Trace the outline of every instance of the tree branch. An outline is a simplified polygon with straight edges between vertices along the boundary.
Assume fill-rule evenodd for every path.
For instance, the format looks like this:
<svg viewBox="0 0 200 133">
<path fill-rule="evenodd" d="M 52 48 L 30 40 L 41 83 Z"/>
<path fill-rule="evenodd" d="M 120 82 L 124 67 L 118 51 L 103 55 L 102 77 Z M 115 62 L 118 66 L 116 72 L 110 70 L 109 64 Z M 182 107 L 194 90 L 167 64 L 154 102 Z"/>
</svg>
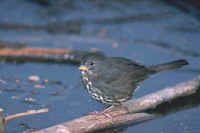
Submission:
<svg viewBox="0 0 200 133">
<path fill-rule="evenodd" d="M 148 109 L 152 109 L 155 108 L 162 103 L 167 102 L 169 102 L 180 97 L 187 96 L 193 94 L 199 89 L 200 85 L 200 77 L 198 77 L 194 79 L 186 82 L 181 83 L 172 87 L 168 87 L 162 90 L 158 91 L 155 93 L 150 94 L 142 97 L 135 100 L 131 100 L 125 103 L 124 105 L 131 113 L 143 111 Z"/>
<path fill-rule="evenodd" d="M 8 42 L 0 41 L 0 60 L 11 62 L 27 62 L 25 61 L 32 62 L 44 62 L 55 63 L 80 64 L 82 57 L 89 54 L 103 54 L 103 53 L 96 51 L 87 51 L 75 50 L 64 48 L 36 48 L 27 47 L 27 45 L 23 43 L 12 43 Z"/>
<path fill-rule="evenodd" d="M 200 88 L 200 77 L 198 77 L 194 79 L 177 85 L 172 87 L 168 87 L 164 89 L 159 91 L 142 97 L 135 100 L 131 100 L 125 103 L 121 106 L 114 107 L 110 112 L 105 113 L 113 118 L 106 117 L 104 114 L 100 115 L 89 115 L 64 123 L 53 126 L 39 131 L 33 132 L 34 133 L 81 133 L 90 132 L 102 129 L 113 127 L 132 122 L 140 122 L 152 119 L 161 116 L 154 112 L 155 113 L 134 113 L 137 112 L 146 111 L 151 109 L 155 109 L 158 106 L 164 103 L 169 102 L 176 99 L 194 95 Z"/>
</svg>

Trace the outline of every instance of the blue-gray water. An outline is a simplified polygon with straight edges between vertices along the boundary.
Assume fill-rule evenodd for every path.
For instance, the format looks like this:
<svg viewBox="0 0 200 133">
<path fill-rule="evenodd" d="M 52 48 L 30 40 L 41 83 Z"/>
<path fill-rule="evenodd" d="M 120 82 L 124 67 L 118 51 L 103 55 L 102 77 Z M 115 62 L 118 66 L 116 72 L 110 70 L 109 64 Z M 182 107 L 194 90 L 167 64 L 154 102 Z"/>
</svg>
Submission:
<svg viewBox="0 0 200 133">
<path fill-rule="evenodd" d="M 192 79 L 200 74 L 200 44 L 200 22 L 193 15 L 185 13 L 173 6 L 167 4 L 159 0 L 136 0 L 132 1 L 128 0 L 120 1 L 83 1 L 79 0 L 71 1 L 64 0 L 66 3 L 52 1 L 53 4 L 47 7 L 39 5 L 28 0 L 0 0 L 0 23 L 39 26 L 55 23 L 59 24 L 72 23 L 77 23 L 80 27 L 80 32 L 67 32 L 57 28 L 53 32 L 45 29 L 39 30 L 24 30 L 0 29 L 0 40 L 12 42 L 24 42 L 34 47 L 45 47 L 68 48 L 87 50 L 96 48 L 104 52 L 109 56 L 119 56 L 129 58 L 140 62 L 146 65 L 157 64 L 182 58 L 187 59 L 190 64 L 178 70 L 168 71 L 159 73 L 144 81 L 140 88 L 135 92 L 134 97 L 136 98 L 163 88 L 187 80 Z M 8 115 L 26 111 L 30 109 L 49 108 L 49 112 L 47 113 L 14 119 L 8 122 L 6 128 L 6 133 L 18 133 L 28 129 L 41 129 L 82 116 L 91 111 L 104 109 L 103 105 L 91 99 L 80 84 L 80 74 L 76 66 L 35 63 L 16 64 L 10 63 L 0 63 L 0 107 L 4 109 L 4 115 Z M 200 119 L 199 115 L 200 107 L 195 107 L 190 109 L 171 114 L 161 118 L 137 125 L 128 127 L 123 133 L 141 132 L 139 133 L 200 133 L 199 123 Z M 28 81 L 28 77 L 32 75 L 37 75 L 42 79 L 38 82 L 32 82 Z M 62 84 L 41 84 L 44 79 L 54 82 L 60 81 Z M 26 98 L 34 98 L 36 102 L 26 102 Z M 44 88 L 33 88 L 37 84 L 46 86 Z M 16 80 L 20 80 L 20 83 L 16 84 Z"/>
</svg>

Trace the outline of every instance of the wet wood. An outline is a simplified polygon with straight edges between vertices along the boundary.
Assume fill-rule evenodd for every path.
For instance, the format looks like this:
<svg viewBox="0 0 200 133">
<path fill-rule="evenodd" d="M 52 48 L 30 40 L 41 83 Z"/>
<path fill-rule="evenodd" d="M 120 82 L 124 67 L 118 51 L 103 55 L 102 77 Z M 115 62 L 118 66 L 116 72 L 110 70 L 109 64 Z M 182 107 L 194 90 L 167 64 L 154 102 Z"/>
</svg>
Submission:
<svg viewBox="0 0 200 133">
<path fill-rule="evenodd" d="M 1 42 L 0 40 L 0 60 L 6 61 L 9 62 L 41 62 L 60 63 L 65 63 L 76 64 L 80 64 L 82 57 L 88 54 L 102 54 L 101 52 L 95 51 L 88 51 L 74 50 L 66 48 L 44 48 L 32 47 L 28 47 L 24 44 L 19 43 L 15 43 Z"/>
<path fill-rule="evenodd" d="M 29 55 L 33 55 L 40 56 L 46 54 L 55 54 L 60 55 L 69 54 L 73 51 L 68 49 L 64 49 L 54 48 L 55 49 L 49 48 L 22 48 L 18 49 L 6 48 L 2 48 L 4 49 L 0 49 L 0 55 L 3 56 L 14 56 Z"/>
<path fill-rule="evenodd" d="M 175 86 L 165 88 L 165 89 L 159 91 L 142 97 L 135 100 L 131 100 L 127 102 L 122 106 L 113 108 L 113 109 L 105 114 L 91 115 L 84 116 L 80 118 L 64 123 L 60 124 L 38 131 L 32 132 L 35 133 L 83 133 L 90 132 L 98 130 L 117 126 L 123 124 L 133 122 L 140 122 L 152 119 L 158 117 L 159 115 L 147 113 L 141 113 L 145 111 L 145 110 L 154 109 L 159 105 L 164 104 L 162 103 L 170 102 L 179 98 L 190 96 L 196 93 L 200 88 L 200 77 L 198 77 L 194 79 L 183 83 L 181 83 Z M 137 112 L 139 113 L 134 113 Z"/>
<path fill-rule="evenodd" d="M 42 109 L 36 110 L 28 110 L 27 112 L 19 113 L 12 115 L 10 115 L 6 117 L 5 118 L 6 121 L 19 117 L 31 115 L 35 114 L 44 113 L 48 112 L 48 109 L 46 108 Z"/>
<path fill-rule="evenodd" d="M 4 133 L 5 124 L 6 122 L 3 116 L 0 114 L 0 133 Z"/>
<path fill-rule="evenodd" d="M 137 123 L 142 121 L 146 121 L 156 117 L 156 115 L 145 113 L 138 113 L 134 114 L 120 115 L 116 116 L 112 115 L 113 118 L 111 119 L 107 117 L 104 115 L 90 115 L 83 117 L 79 118 L 81 119 L 76 119 L 70 122 L 57 125 L 49 128 L 34 132 L 30 132 L 33 133 L 83 133 L 95 131 L 97 130 L 106 128 L 111 127 L 114 125 L 116 126 L 121 124 L 131 122 L 129 121 L 134 121 Z M 115 114 L 116 115 L 117 115 L 117 113 Z"/>
<path fill-rule="evenodd" d="M 169 102 L 180 97 L 191 95 L 198 91 L 200 86 L 200 77 L 194 79 L 193 80 L 178 84 L 178 85 L 172 87 L 168 87 L 164 89 L 148 95 L 142 97 L 135 100 L 131 100 L 125 103 L 124 105 L 129 111 L 130 112 L 138 112 L 143 111 L 149 109 L 153 109 L 155 108 L 162 103 L 167 102 Z"/>
<path fill-rule="evenodd" d="M 48 112 L 48 109 L 46 108 L 42 109 L 36 110 L 29 110 L 26 112 L 19 113 L 12 115 L 6 116 L 8 117 L 2 117 L 4 116 L 0 114 L 0 133 L 4 133 L 4 129 L 7 121 L 12 119 L 24 116 L 32 115 L 37 114 L 44 113 Z"/>
<path fill-rule="evenodd" d="M 25 116 L 37 114 L 42 113 L 48 112 L 48 109 L 46 108 L 42 109 L 36 110 L 30 110 L 26 112 L 14 114 L 15 115 L 10 115 L 6 117 L 2 117 L 4 116 L 0 114 L 0 133 L 4 133 L 4 129 L 7 121 L 15 118 Z"/>
</svg>

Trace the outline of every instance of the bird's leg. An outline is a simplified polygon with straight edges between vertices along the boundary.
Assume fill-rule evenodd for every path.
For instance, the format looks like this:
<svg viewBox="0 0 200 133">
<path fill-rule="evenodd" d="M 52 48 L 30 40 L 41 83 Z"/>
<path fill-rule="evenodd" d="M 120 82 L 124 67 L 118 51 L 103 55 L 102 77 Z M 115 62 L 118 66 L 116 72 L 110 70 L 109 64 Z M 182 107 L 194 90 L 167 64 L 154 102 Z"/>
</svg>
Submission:
<svg viewBox="0 0 200 133">
<path fill-rule="evenodd" d="M 105 114 L 107 112 L 111 111 L 111 109 L 115 106 L 112 105 L 110 106 L 109 106 L 102 111 L 97 111 L 91 112 L 88 114 L 94 115 L 98 115 Z"/>
<path fill-rule="evenodd" d="M 103 115 L 110 119 L 112 119 L 112 116 L 111 116 L 105 112 L 103 111 L 96 111 L 88 113 L 91 115 Z"/>
<path fill-rule="evenodd" d="M 97 112 L 99 111 L 90 112 L 89 114 L 94 115 L 103 115 L 109 118 L 110 119 L 112 119 L 112 116 L 111 116 L 107 113 L 112 110 L 114 107 L 114 105 L 110 105 L 112 106 L 109 106 L 105 109 L 102 111 Z"/>
<path fill-rule="evenodd" d="M 102 112 L 107 113 L 105 112 L 109 112 L 116 106 L 112 105 L 110 106 L 109 106 L 102 111 Z"/>
<path fill-rule="evenodd" d="M 112 116 L 107 113 L 108 112 L 110 112 L 114 107 L 114 105 L 110 105 L 112 106 L 109 106 L 101 112 L 107 117 L 112 120 Z"/>
</svg>

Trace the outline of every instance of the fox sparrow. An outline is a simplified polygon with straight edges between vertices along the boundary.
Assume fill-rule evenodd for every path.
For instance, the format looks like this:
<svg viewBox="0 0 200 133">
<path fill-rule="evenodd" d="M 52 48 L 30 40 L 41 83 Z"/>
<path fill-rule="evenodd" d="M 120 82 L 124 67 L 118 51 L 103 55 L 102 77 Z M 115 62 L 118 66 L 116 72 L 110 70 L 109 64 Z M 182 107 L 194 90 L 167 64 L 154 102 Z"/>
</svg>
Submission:
<svg viewBox="0 0 200 133">
<path fill-rule="evenodd" d="M 81 72 L 83 84 L 84 84 L 89 94 L 96 100 L 102 103 L 110 105 L 118 105 L 121 103 L 126 101 L 132 97 L 134 90 L 138 87 L 140 83 L 154 73 L 170 69 L 178 68 L 184 65 L 186 65 L 189 63 L 185 60 L 178 60 L 163 64 L 156 65 L 150 66 L 145 66 L 143 65 L 128 59 L 119 57 L 106 57 L 103 55 L 98 54 L 100 55 L 89 55 L 84 57 L 82 61 L 81 65 L 79 68 Z"/>
</svg>

